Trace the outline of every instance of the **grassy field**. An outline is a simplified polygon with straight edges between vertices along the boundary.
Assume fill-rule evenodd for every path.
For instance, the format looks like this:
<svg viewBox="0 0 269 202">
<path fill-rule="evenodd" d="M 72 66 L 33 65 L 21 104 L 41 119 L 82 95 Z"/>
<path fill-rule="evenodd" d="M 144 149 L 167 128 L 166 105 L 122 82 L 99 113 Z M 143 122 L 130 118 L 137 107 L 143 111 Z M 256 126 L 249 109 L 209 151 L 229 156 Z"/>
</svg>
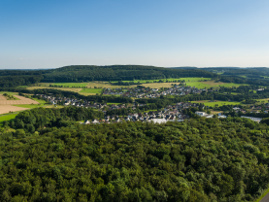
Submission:
<svg viewBox="0 0 269 202">
<path fill-rule="evenodd" d="M 41 104 L 46 104 L 48 103 L 44 100 L 39 99 L 35 98 L 30 98 L 40 103 Z"/>
<path fill-rule="evenodd" d="M 200 101 L 190 101 L 193 103 L 202 103 L 206 106 L 213 107 L 216 105 L 220 106 L 227 105 L 238 105 L 242 104 L 239 102 L 235 102 L 221 101 L 210 102 L 210 100 L 204 100 Z"/>
<path fill-rule="evenodd" d="M 269 98 L 265 98 L 263 99 L 256 99 L 257 102 L 262 102 L 266 103 L 269 102 Z"/>
<path fill-rule="evenodd" d="M 10 113 L 12 114 L 8 114 L 2 115 L 0 117 L 0 123 L 4 122 L 5 121 L 9 121 L 15 118 L 18 114 L 19 113 Z"/>
<path fill-rule="evenodd" d="M 132 88 L 138 86 L 136 85 L 125 86 L 123 85 L 112 85 L 111 83 L 116 83 L 119 81 L 112 81 L 110 84 L 108 81 L 94 81 L 96 82 L 80 83 L 40 83 L 36 86 L 27 87 L 27 89 L 31 90 L 36 89 L 54 89 L 68 91 L 76 92 L 85 95 L 91 95 L 100 94 L 103 88 L 125 88 L 127 87 Z M 182 81 L 184 80 L 187 86 L 195 87 L 200 89 L 207 88 L 223 86 L 226 87 L 233 87 L 233 86 L 237 87 L 243 84 L 239 84 L 230 83 L 216 82 L 212 80 L 211 79 L 211 78 L 188 77 L 184 78 L 174 78 L 164 79 L 142 80 L 130 80 L 128 81 L 126 80 L 122 82 L 130 82 L 139 83 L 143 86 L 145 87 L 156 88 L 162 88 L 162 87 L 166 88 L 171 87 L 171 84 L 179 84 L 181 80 Z M 50 87 L 51 84 L 54 87 Z M 172 83 L 170 83 L 166 82 L 168 81 Z M 158 82 L 161 81 L 163 82 Z"/>
<path fill-rule="evenodd" d="M 160 79 L 144 80 L 125 80 L 121 82 L 127 82 L 125 83 L 130 82 L 139 83 L 143 84 L 141 83 L 153 83 L 161 81 L 164 82 L 168 81 L 171 82 L 176 82 L 183 81 L 183 80 L 191 82 L 196 81 L 206 81 L 211 80 L 211 78 L 207 78 L 193 77 L 188 77 L 184 78 L 176 78 Z M 112 83 L 116 83 L 119 81 L 112 81 Z"/>
<path fill-rule="evenodd" d="M 15 106 L 25 108 L 31 109 L 35 108 L 42 107 L 46 106 L 46 104 L 21 104 L 19 105 L 12 105 Z"/>
<path fill-rule="evenodd" d="M 118 85 L 113 85 L 108 82 L 104 81 L 95 81 L 97 82 L 92 82 L 88 83 L 87 88 L 95 88 L 93 87 L 100 88 L 120 88 L 127 87 L 132 88 L 137 86 L 135 85 L 126 86 Z M 116 83 L 115 81 L 114 83 Z"/>
<path fill-rule="evenodd" d="M 21 111 L 34 108 L 41 107 L 46 107 L 44 108 L 50 107 L 54 107 L 53 105 L 49 104 L 44 100 L 39 99 L 35 98 L 30 98 L 35 101 L 39 103 L 35 104 L 20 104 L 4 105 L 0 105 L 0 107 L 4 107 L 4 109 L 9 108 L 12 110 L 9 111 L 13 111 L 12 113 L 8 113 L 2 114 L 0 116 L 0 125 L 5 121 L 9 121 L 15 118 Z M 16 92 L 0 92 L 0 94 L 6 93 L 12 95 L 18 96 L 18 93 Z M 16 110 L 16 111 L 10 108 L 18 107 L 16 108 L 19 110 Z M 29 98 L 27 98 L 20 96 L 22 98 L 27 99 Z"/>
<path fill-rule="evenodd" d="M 146 84 L 142 84 L 142 86 L 152 88 L 163 88 L 161 87 L 165 88 L 169 88 L 173 85 L 171 84 L 180 84 L 178 83 L 144 83 Z"/>
<path fill-rule="evenodd" d="M 100 94 L 102 91 L 102 89 L 101 88 L 84 88 L 78 93 L 89 94 L 98 94 L 96 93 Z"/>
<path fill-rule="evenodd" d="M 107 105 L 118 105 L 122 103 L 120 103 L 107 103 Z"/>
<path fill-rule="evenodd" d="M 205 88 L 218 87 L 222 86 L 225 87 L 238 87 L 243 84 L 227 83 L 211 81 L 189 81 L 191 82 L 186 81 L 186 85 L 188 86 L 195 87 L 201 89 Z"/>
<path fill-rule="evenodd" d="M 10 95 L 18 95 L 18 92 L 12 92 L 4 91 L 0 91 L 0 93 L 1 95 L 5 93 L 9 94 Z"/>
<path fill-rule="evenodd" d="M 31 86 L 26 88 L 29 90 L 40 89 L 55 89 L 65 91 L 79 92 L 83 89 L 81 88 L 59 88 L 53 87 L 39 86 Z"/>
</svg>

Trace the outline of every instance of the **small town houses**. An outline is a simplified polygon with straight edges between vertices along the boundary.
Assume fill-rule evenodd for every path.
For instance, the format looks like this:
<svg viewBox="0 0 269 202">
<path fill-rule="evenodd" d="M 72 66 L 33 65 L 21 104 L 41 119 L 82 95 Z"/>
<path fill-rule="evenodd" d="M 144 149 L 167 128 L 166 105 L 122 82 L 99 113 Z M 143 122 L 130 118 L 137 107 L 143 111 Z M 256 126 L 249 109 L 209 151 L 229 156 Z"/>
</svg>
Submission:
<svg viewBox="0 0 269 202">
<path fill-rule="evenodd" d="M 140 86 L 141 87 L 131 88 L 116 88 L 112 89 L 110 88 L 104 89 L 103 94 L 106 95 L 115 95 L 127 97 L 140 98 L 157 98 L 163 95 L 164 96 L 170 95 L 172 96 L 176 95 L 177 96 L 183 96 L 189 94 L 199 94 L 204 91 L 206 91 L 206 89 L 200 89 L 193 87 L 174 84 L 176 85 L 173 85 L 169 88 L 164 88 L 160 89 L 156 88 L 148 88 Z"/>
<path fill-rule="evenodd" d="M 65 97 L 57 97 L 40 94 L 36 94 L 41 98 L 45 99 L 51 103 L 56 105 L 61 103 L 65 106 L 71 106 L 91 108 L 104 112 L 105 118 L 102 120 L 87 120 L 83 123 L 88 124 L 111 123 L 111 122 L 134 121 L 150 122 L 161 123 L 169 121 L 181 121 L 187 118 L 189 118 L 181 112 L 185 109 L 191 107 L 196 107 L 198 104 L 188 102 L 188 103 L 181 102 L 174 105 L 169 105 L 165 107 L 162 111 L 153 111 L 142 113 L 138 113 L 128 114 L 128 116 L 121 116 L 117 115 L 113 116 L 108 116 L 106 112 L 110 110 L 119 109 L 125 109 L 130 108 L 134 110 L 139 106 L 143 106 L 143 104 L 139 104 L 135 103 L 131 104 L 122 104 L 116 105 L 114 104 L 110 105 L 98 103 L 95 103 L 77 99 L 73 99 Z"/>
</svg>

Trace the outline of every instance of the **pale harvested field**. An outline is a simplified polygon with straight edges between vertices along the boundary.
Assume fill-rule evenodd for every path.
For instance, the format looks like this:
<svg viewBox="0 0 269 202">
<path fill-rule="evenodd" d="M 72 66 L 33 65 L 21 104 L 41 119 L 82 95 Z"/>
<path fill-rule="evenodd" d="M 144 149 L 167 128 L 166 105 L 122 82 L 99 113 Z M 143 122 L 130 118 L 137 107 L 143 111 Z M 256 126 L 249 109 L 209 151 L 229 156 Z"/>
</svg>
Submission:
<svg viewBox="0 0 269 202">
<path fill-rule="evenodd" d="M 105 81 L 96 81 L 94 82 L 88 82 L 86 86 L 88 88 L 95 88 L 93 87 L 100 88 L 122 88 L 126 87 L 133 88 L 137 86 L 137 85 L 124 86 L 118 85 L 112 85 L 109 83 Z M 42 89 L 47 88 L 51 89 L 66 90 L 64 89 L 71 91 L 80 92 L 74 89 L 80 89 L 82 88 L 64 88 L 50 87 L 50 85 L 54 85 L 58 83 L 40 83 L 41 86 L 36 86 L 28 87 L 27 89 L 31 90 L 34 89 Z M 81 83 L 81 84 L 81 85 L 85 85 L 85 83 Z M 66 83 L 60 83 L 64 85 Z M 79 85 L 80 83 L 78 83 L 76 84 Z M 67 82 L 66 85 L 68 84 Z"/>
<path fill-rule="evenodd" d="M 18 111 L 27 110 L 27 108 L 25 108 L 9 105 L 0 105 L 0 114 L 5 114 L 10 112 L 14 112 Z"/>
<path fill-rule="evenodd" d="M 0 95 L 0 101 L 5 100 L 7 100 L 6 97 L 1 94 Z"/>
<path fill-rule="evenodd" d="M 181 84 L 179 83 L 145 83 L 147 84 L 142 84 L 142 86 L 146 87 L 155 88 L 159 88 L 164 87 L 165 88 L 169 88 L 173 85 L 171 84 Z"/>
<path fill-rule="evenodd" d="M 95 81 L 97 82 L 92 82 L 88 83 L 87 88 L 95 88 L 93 87 L 102 88 L 128 88 L 126 87 L 133 88 L 137 86 L 137 85 L 124 86 L 118 85 L 112 85 L 107 82 L 105 82 L 99 81 L 101 82 Z"/>
<path fill-rule="evenodd" d="M 38 104 L 40 103 L 36 101 L 22 96 L 16 95 L 13 96 L 17 98 L 20 100 L 11 100 L 1 99 L 1 95 L 0 98 L 0 105 L 12 105 L 27 104 Z"/>
<path fill-rule="evenodd" d="M 79 92 L 83 89 L 81 88 L 63 88 L 51 87 L 47 86 L 49 87 L 43 86 L 34 86 L 26 88 L 30 90 L 39 89 L 54 89 L 66 91 Z"/>
</svg>

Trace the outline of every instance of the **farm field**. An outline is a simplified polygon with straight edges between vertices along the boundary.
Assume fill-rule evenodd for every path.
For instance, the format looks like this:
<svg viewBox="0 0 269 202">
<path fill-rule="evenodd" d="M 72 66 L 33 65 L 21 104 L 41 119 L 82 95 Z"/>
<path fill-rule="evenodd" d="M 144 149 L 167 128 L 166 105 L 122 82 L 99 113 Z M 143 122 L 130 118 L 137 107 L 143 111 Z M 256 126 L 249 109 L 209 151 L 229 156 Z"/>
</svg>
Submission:
<svg viewBox="0 0 269 202">
<path fill-rule="evenodd" d="M 37 99 L 32 99 L 24 97 L 19 95 L 15 92 L 9 93 L 11 92 L 7 92 L 8 94 L 12 94 L 13 96 L 17 98 L 17 100 L 7 100 L 6 97 L 1 94 L 0 95 L 0 114 L 7 114 L 8 113 L 21 111 L 29 109 L 38 107 L 42 107 L 46 105 L 46 101 Z M 0 117 L 2 117 L 2 119 L 7 116 L 7 118 L 9 117 L 13 117 L 10 115 L 4 115 Z M 3 93 L 2 91 L 1 93 Z"/>
<path fill-rule="evenodd" d="M 262 102 L 266 103 L 269 102 L 269 98 L 265 98 L 263 99 L 256 99 L 257 102 Z"/>
<path fill-rule="evenodd" d="M 0 114 L 4 114 L 12 112 L 27 110 L 28 108 L 21 107 L 10 105 L 0 105 Z"/>
<path fill-rule="evenodd" d="M 122 103 L 120 103 L 107 103 L 107 105 L 118 105 Z"/>
<path fill-rule="evenodd" d="M 186 81 L 186 85 L 189 86 L 195 87 L 201 89 L 205 88 L 218 87 L 222 86 L 225 87 L 238 87 L 242 85 L 246 85 L 247 84 L 243 84 L 227 83 L 211 81 L 189 81 L 191 82 Z"/>
<path fill-rule="evenodd" d="M 112 85 L 111 83 L 116 83 L 119 81 L 112 81 L 110 84 L 108 81 L 94 81 L 96 82 L 70 83 L 39 83 L 38 86 L 31 86 L 26 88 L 30 90 L 37 89 L 55 89 L 59 90 L 76 92 L 85 95 L 93 95 L 100 94 L 103 88 L 126 88 L 124 87 L 133 88 L 138 86 L 136 85 L 125 86 L 123 85 Z M 180 81 L 184 80 L 187 86 L 195 87 L 200 89 L 207 88 L 223 86 L 226 87 L 237 87 L 241 85 L 247 85 L 245 84 L 226 83 L 220 82 L 215 82 L 209 78 L 189 77 L 184 78 L 173 78 L 165 79 L 143 80 L 131 80 L 127 81 L 127 79 L 121 82 L 128 82 L 141 83 L 139 84 L 145 87 L 156 88 L 167 88 L 171 87 L 171 84 L 180 84 Z"/>
<path fill-rule="evenodd" d="M 22 96 L 16 95 L 12 95 L 15 97 L 19 99 L 17 100 L 7 100 L 4 96 L 0 95 L 0 105 L 12 105 L 27 104 L 38 104 L 40 103 L 36 101 Z"/>
<path fill-rule="evenodd" d="M 0 116 L 0 123 L 5 121 L 9 121 L 13 119 L 17 116 L 18 113 L 10 113 L 12 114 L 8 114 Z"/>
<path fill-rule="evenodd" d="M 180 84 L 178 83 L 146 83 L 141 85 L 145 87 L 156 88 L 163 88 L 161 87 L 166 88 L 170 88 L 172 84 Z"/>
<path fill-rule="evenodd" d="M 26 88 L 29 90 L 40 89 L 55 89 L 64 91 L 68 91 L 77 92 L 77 93 L 81 91 L 83 89 L 81 88 L 63 88 L 51 87 L 47 86 L 49 87 L 43 86 L 31 86 Z"/>
<path fill-rule="evenodd" d="M 85 94 L 93 94 L 94 95 L 98 93 L 99 95 L 102 91 L 102 89 L 100 88 L 84 88 L 78 93 Z"/>
<path fill-rule="evenodd" d="M 217 104 L 218 106 L 229 105 L 238 105 L 242 104 L 240 102 L 236 102 L 222 101 L 218 101 L 212 102 L 209 100 L 203 100 L 201 101 L 190 101 L 193 103 L 202 103 L 206 106 L 213 107 Z"/>
<path fill-rule="evenodd" d="M 53 87 L 57 87 L 57 86 L 65 88 L 83 88 L 87 86 L 89 84 L 87 83 L 41 83 L 43 87 L 44 86 L 50 87 L 51 84 Z"/>
<path fill-rule="evenodd" d="M 128 80 L 130 81 L 126 80 L 125 80 L 121 82 L 126 82 L 143 83 L 153 83 L 161 81 L 164 82 L 168 81 L 171 82 L 177 82 L 185 80 L 186 83 L 186 81 L 190 82 L 201 81 L 206 81 L 211 80 L 211 78 L 207 78 L 193 77 L 186 77 L 184 78 L 175 78 L 161 79 L 145 80 Z M 114 81 L 111 83 L 116 83 L 119 81 Z"/>
<path fill-rule="evenodd" d="M 45 104 L 21 104 L 19 105 L 12 105 L 14 106 L 24 108 L 31 109 L 45 106 Z"/>
</svg>

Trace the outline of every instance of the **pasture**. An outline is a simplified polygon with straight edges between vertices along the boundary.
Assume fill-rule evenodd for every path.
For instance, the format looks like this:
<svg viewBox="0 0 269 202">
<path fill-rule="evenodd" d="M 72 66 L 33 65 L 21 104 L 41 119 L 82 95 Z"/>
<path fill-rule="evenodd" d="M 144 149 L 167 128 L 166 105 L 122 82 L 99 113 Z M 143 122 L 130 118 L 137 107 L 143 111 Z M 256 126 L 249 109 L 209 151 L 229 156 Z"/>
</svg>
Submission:
<svg viewBox="0 0 269 202">
<path fill-rule="evenodd" d="M 208 100 L 203 100 L 199 101 L 190 101 L 193 103 L 202 103 L 206 106 L 210 107 L 214 107 L 216 105 L 220 106 L 227 105 L 238 105 L 242 104 L 240 102 L 236 102 L 222 101 L 213 101 L 215 102 Z"/>
<path fill-rule="evenodd" d="M 133 88 L 138 86 L 134 85 L 127 86 L 123 85 L 119 85 L 115 84 L 119 81 L 114 81 L 110 82 L 106 81 L 93 81 L 95 82 L 71 83 L 40 83 L 36 86 L 26 87 L 30 90 L 37 89 L 55 89 L 59 90 L 76 92 L 85 95 L 94 95 L 101 93 L 102 89 L 107 88 L 127 88 L 125 87 Z M 163 79 L 141 80 L 125 80 L 121 82 L 131 82 L 138 83 L 144 87 L 157 88 L 167 88 L 171 87 L 171 84 L 180 84 L 181 81 L 185 81 L 187 86 L 195 87 L 201 89 L 215 87 L 213 88 L 217 88 L 221 86 L 228 87 L 237 87 L 241 85 L 246 85 L 244 84 L 239 84 L 231 83 L 217 82 L 209 78 L 189 77 L 184 78 L 175 78 Z"/>
<path fill-rule="evenodd" d="M 221 86 L 226 87 L 239 87 L 241 85 L 245 85 L 243 84 L 227 83 L 222 82 L 218 82 L 211 80 L 209 81 L 186 81 L 186 85 L 188 86 L 195 87 L 201 89 L 205 88 L 209 88 L 213 87 L 216 88 Z"/>
<path fill-rule="evenodd" d="M 265 98 L 263 99 L 256 99 L 257 102 L 264 103 L 268 103 L 269 102 L 269 98 Z"/>
<path fill-rule="evenodd" d="M 98 93 L 99 94 L 102 92 L 102 88 L 84 88 L 78 93 L 85 94 L 93 94 L 94 95 Z"/>
<path fill-rule="evenodd" d="M 0 123 L 5 121 L 9 121 L 13 119 L 17 116 L 18 113 L 10 113 L 12 114 L 1 115 L 0 118 Z"/>
</svg>

